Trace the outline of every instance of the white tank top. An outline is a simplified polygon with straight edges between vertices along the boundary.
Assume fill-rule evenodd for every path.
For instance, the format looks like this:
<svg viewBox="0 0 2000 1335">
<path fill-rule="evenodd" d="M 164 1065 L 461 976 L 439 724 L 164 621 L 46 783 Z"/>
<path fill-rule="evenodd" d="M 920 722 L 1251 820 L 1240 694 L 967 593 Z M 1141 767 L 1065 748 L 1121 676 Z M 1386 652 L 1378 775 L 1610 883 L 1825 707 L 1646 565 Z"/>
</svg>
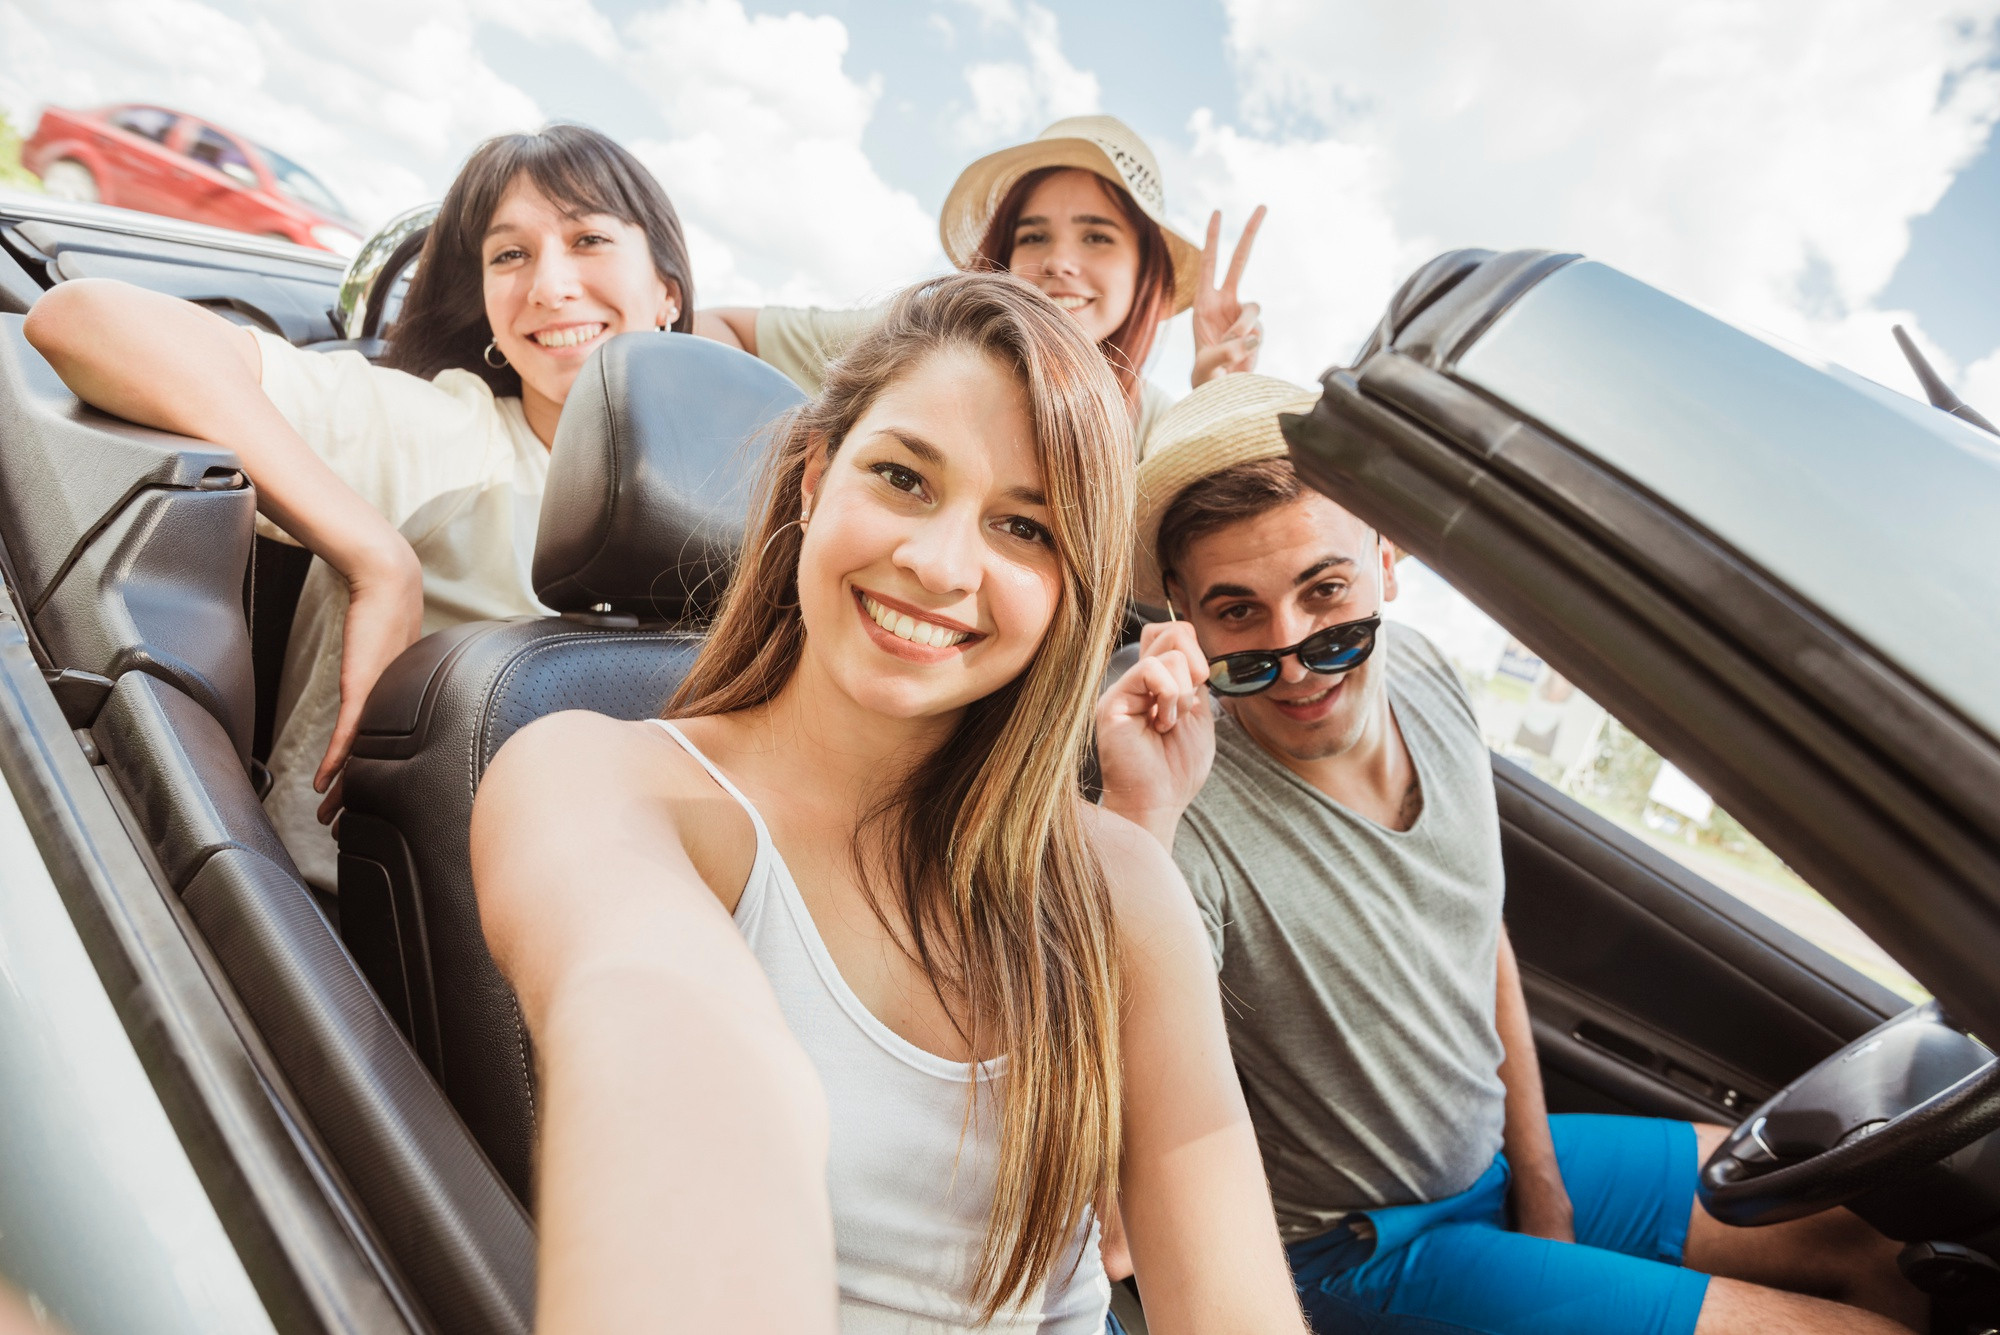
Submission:
<svg viewBox="0 0 2000 1335">
<path fill-rule="evenodd" d="M 728 778 L 666 720 L 655 720 L 747 811 L 756 833 L 756 855 L 733 919 L 767 975 L 790 1028 L 818 1070 L 830 1108 L 831 1136 L 828 1183 L 834 1224 L 842 1335 L 941 1335 L 980 1331 L 1058 1335 L 1096 1335 L 1104 1330 L 1109 1296 L 1094 1219 L 1088 1221 L 1042 1291 L 982 1328 L 968 1296 L 988 1224 L 997 1158 L 997 1114 L 1006 1057 L 976 1064 L 947 1061 L 908 1042 L 877 1019 L 843 981 L 759 813 Z M 977 1115 L 968 1119 L 970 1083 L 981 1081 Z"/>
</svg>

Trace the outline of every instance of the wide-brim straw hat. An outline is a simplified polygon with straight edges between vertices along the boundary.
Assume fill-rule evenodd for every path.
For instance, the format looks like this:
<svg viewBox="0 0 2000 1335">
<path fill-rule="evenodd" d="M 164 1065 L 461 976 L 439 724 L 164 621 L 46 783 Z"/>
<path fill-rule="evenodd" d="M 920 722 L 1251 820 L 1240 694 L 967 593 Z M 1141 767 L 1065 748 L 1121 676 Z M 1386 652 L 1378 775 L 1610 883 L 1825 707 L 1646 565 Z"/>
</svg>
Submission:
<svg viewBox="0 0 2000 1335">
<path fill-rule="evenodd" d="M 1175 500 L 1194 483 L 1242 463 L 1287 456 L 1287 445 L 1279 426 L 1280 413 L 1308 414 L 1320 397 L 1319 393 L 1273 377 L 1238 372 L 1212 380 L 1171 406 L 1156 422 L 1137 474 L 1137 548 L 1134 566 L 1134 598 L 1155 608 L 1165 606 L 1166 597 L 1157 558 L 1157 542 L 1162 519 Z"/>
<path fill-rule="evenodd" d="M 962 270 L 972 261 L 1002 200 L 1013 185 L 1029 172 L 1048 167 L 1080 168 L 1123 186 L 1146 216 L 1163 229 L 1175 277 L 1174 314 L 1191 306 L 1197 289 L 1202 248 L 1177 232 L 1167 221 L 1163 181 L 1154 153 L 1136 133 L 1114 117 L 1094 115 L 1067 118 L 1053 123 L 1035 139 L 979 158 L 962 172 L 945 199 L 940 218 L 940 236 L 947 255 Z"/>
</svg>

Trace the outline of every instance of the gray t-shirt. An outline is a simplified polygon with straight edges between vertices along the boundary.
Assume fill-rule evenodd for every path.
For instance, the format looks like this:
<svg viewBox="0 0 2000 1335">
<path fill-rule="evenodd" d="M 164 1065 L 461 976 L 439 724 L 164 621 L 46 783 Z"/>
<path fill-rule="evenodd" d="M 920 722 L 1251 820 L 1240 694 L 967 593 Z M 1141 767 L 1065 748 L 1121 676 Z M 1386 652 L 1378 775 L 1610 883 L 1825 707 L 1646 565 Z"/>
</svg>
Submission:
<svg viewBox="0 0 2000 1335">
<path fill-rule="evenodd" d="M 1423 810 L 1408 832 L 1389 830 L 1331 800 L 1284 767 L 1228 716 L 1218 721 L 1214 770 L 1177 830 L 1174 853 L 1206 920 L 1219 971 L 1231 1044 L 1287 1243 L 1322 1234 L 1355 1210 L 1441 1199 L 1470 1187 L 1501 1149 L 1505 1092 L 1497 1072 L 1504 1055 L 1495 1025 L 1496 964 L 1504 886 L 1491 764 L 1465 692 L 1449 663 L 1427 639 L 1405 626 L 1384 625 L 1388 695 L 1421 782 Z"/>
</svg>

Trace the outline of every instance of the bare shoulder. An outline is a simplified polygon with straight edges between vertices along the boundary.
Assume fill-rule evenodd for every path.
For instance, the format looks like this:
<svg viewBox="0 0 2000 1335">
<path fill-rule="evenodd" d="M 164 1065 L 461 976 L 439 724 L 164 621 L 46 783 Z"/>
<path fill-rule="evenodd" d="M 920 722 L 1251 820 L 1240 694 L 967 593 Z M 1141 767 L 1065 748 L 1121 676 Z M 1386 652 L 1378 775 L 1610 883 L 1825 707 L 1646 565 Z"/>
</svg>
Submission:
<svg viewBox="0 0 2000 1335">
<path fill-rule="evenodd" d="M 483 798 L 490 789 L 510 790 L 519 786 L 539 792 L 558 791 L 580 781 L 591 788 L 620 783 L 631 776 L 621 771 L 639 762 L 644 753 L 645 731 L 658 731 L 645 724 L 618 720 L 591 711 L 569 710 L 541 717 L 520 729 L 503 744 L 481 780 L 480 794 Z"/>
<path fill-rule="evenodd" d="M 480 782 L 474 809 L 475 828 L 492 823 L 481 817 L 499 817 L 506 825 L 519 816 L 546 830 L 572 820 L 587 829 L 609 821 L 626 822 L 646 816 L 670 819 L 678 799 L 707 797 L 713 785 L 693 759 L 657 726 L 576 710 L 547 715 L 522 728 L 503 745 Z"/>
<path fill-rule="evenodd" d="M 539 719 L 511 737 L 491 763 L 475 799 L 472 834 L 475 880 L 483 869 L 545 857 L 566 866 L 577 864 L 576 849 L 595 847 L 602 852 L 614 845 L 655 866 L 688 865 L 727 908 L 734 908 L 755 859 L 757 836 L 749 817 L 685 748 L 654 723 L 625 721 L 583 711 L 566 711 Z"/>
<path fill-rule="evenodd" d="M 1149 832 L 1122 816 L 1090 803 L 1081 803 L 1082 825 L 1105 873 L 1109 893 L 1121 936 L 1129 945 L 1142 948 L 1166 946 L 1177 954 L 1186 947 L 1195 950 L 1204 962 L 1209 958 L 1205 934 L 1196 905 L 1174 860 Z"/>
</svg>

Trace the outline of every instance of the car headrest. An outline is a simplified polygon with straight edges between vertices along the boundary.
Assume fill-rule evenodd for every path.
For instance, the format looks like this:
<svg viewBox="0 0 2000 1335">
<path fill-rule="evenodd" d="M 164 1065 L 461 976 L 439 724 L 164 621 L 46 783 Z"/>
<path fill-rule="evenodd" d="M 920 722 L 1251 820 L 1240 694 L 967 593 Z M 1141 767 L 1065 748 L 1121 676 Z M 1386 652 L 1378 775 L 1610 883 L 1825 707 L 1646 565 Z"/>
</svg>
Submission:
<svg viewBox="0 0 2000 1335">
<path fill-rule="evenodd" d="M 678 621 L 716 605 L 741 542 L 751 491 L 777 419 L 804 399 L 786 376 L 746 353 L 697 336 L 666 331 L 618 335 L 591 355 L 567 397 L 554 442 L 531 575 L 539 599 L 558 612 L 605 611 L 635 614 L 645 620 Z"/>
</svg>

